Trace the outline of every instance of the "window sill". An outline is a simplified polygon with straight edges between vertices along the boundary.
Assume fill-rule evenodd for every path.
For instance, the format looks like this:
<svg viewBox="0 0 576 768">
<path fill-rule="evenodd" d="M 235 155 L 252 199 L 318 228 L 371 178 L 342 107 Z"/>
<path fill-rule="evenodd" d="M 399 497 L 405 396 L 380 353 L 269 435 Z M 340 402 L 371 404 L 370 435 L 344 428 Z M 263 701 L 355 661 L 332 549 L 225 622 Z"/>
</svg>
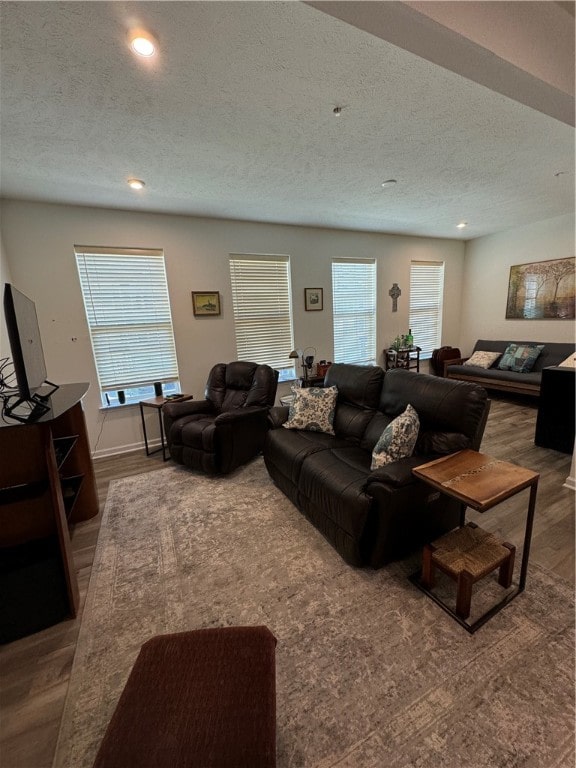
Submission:
<svg viewBox="0 0 576 768">
<path fill-rule="evenodd" d="M 132 407 L 138 406 L 140 402 L 129 402 L 131 403 L 118 404 L 102 405 L 99 407 L 99 411 L 109 411 L 122 409 Z"/>
</svg>

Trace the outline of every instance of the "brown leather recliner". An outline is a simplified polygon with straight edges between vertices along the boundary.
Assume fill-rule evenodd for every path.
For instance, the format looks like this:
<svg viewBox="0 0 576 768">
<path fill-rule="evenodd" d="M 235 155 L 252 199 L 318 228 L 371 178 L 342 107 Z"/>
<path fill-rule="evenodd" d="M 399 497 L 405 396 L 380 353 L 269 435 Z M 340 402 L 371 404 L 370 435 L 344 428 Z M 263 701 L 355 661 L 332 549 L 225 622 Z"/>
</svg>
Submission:
<svg viewBox="0 0 576 768">
<path fill-rule="evenodd" d="M 245 361 L 236 361 L 229 363 L 217 363 L 210 372 L 205 391 L 205 400 L 168 403 L 162 409 L 165 432 L 171 458 L 178 463 L 212 474 L 227 474 L 256 456 L 262 449 L 267 429 L 269 408 L 274 405 L 279 372 L 268 366 Z"/>
</svg>

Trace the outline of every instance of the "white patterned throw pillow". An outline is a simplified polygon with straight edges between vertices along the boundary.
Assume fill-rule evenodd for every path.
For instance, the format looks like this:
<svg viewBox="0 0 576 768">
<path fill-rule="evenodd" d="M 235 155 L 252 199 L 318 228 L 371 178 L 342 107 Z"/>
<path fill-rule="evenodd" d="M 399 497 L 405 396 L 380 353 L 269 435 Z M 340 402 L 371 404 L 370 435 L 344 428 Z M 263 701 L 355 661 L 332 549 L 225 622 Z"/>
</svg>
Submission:
<svg viewBox="0 0 576 768">
<path fill-rule="evenodd" d="M 409 403 L 403 413 L 394 419 L 384 430 L 373 450 L 371 468 L 373 470 L 402 458 L 412 455 L 417 439 L 420 425 L 418 415 L 415 409 Z"/>
<path fill-rule="evenodd" d="M 334 386 L 325 388 L 313 387 L 294 390 L 294 398 L 290 406 L 288 420 L 282 425 L 288 429 L 297 429 L 334 434 L 333 422 L 338 389 Z"/>
<path fill-rule="evenodd" d="M 485 369 L 489 368 L 500 358 L 502 353 L 498 352 L 480 351 L 475 351 L 470 358 L 464 362 L 464 365 L 479 367 Z"/>
</svg>

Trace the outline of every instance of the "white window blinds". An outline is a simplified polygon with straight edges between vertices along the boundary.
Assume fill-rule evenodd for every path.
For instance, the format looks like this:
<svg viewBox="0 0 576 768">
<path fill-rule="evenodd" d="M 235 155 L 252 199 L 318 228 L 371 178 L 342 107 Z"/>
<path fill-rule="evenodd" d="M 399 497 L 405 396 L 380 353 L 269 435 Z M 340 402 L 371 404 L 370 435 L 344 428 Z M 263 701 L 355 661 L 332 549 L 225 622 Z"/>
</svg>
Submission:
<svg viewBox="0 0 576 768">
<path fill-rule="evenodd" d="M 376 356 L 376 266 L 375 261 L 347 260 L 335 260 L 332 264 L 334 347 L 334 358 L 336 362 L 363 364 L 375 364 Z"/>
<path fill-rule="evenodd" d="M 413 261 L 411 265 L 410 282 L 410 295 L 409 326 L 411 330 L 415 345 L 421 348 L 421 357 L 425 359 L 430 358 L 434 349 L 440 346 L 442 329 L 443 290 L 444 284 L 444 262 L 427 262 Z"/>
<path fill-rule="evenodd" d="M 236 339 L 238 359 L 269 365 L 278 370 L 294 368 L 293 361 L 288 359 L 293 346 L 293 339 L 289 260 L 288 256 L 230 254 L 230 268 Z"/>
<path fill-rule="evenodd" d="M 179 379 L 163 253 L 156 250 L 114 250 L 75 246 L 76 260 L 100 386 L 102 390 L 134 387 L 155 382 L 167 382 Z"/>
</svg>

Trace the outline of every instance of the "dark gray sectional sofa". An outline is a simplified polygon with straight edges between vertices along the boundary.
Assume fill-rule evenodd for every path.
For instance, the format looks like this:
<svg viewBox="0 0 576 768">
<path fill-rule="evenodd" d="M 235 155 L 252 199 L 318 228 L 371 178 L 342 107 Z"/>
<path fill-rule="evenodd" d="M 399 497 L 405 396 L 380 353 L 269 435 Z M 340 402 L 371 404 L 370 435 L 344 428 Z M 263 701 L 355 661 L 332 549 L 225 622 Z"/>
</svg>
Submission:
<svg viewBox="0 0 576 768">
<path fill-rule="evenodd" d="M 490 368 L 486 369 L 473 366 L 467 366 L 463 364 L 468 358 L 461 358 L 445 362 L 444 373 L 445 377 L 478 384 L 488 389 L 535 396 L 539 396 L 543 368 L 557 365 L 575 352 L 575 344 L 568 343 L 531 341 L 533 342 L 494 340 L 486 340 L 480 339 L 475 344 L 473 352 L 479 351 L 496 352 L 504 353 L 509 344 L 514 343 L 522 345 L 544 345 L 544 349 L 536 360 L 531 373 L 521 373 L 498 369 L 498 359 Z"/>
</svg>

